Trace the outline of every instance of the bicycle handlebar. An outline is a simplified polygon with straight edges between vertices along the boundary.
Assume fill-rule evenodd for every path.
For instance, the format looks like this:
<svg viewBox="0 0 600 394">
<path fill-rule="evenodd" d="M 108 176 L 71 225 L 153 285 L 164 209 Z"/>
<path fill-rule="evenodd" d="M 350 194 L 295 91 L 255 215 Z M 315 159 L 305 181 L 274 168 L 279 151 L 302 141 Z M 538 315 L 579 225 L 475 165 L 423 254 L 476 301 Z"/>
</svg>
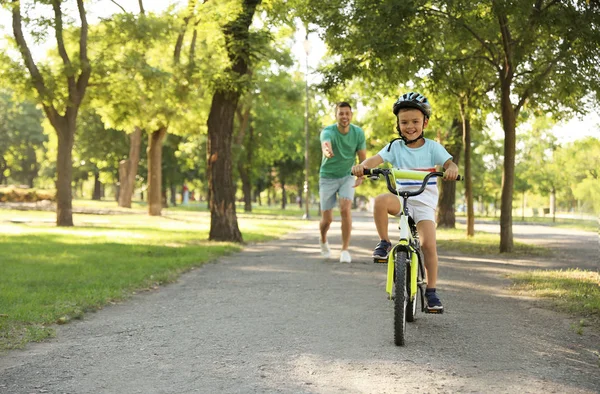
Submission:
<svg viewBox="0 0 600 394">
<path fill-rule="evenodd" d="M 419 195 L 425 190 L 428 180 L 432 177 L 443 177 L 443 172 L 428 172 L 411 170 L 395 169 L 383 169 L 381 168 L 369 169 L 364 168 L 364 175 L 366 176 L 379 177 L 379 175 L 384 175 L 388 189 L 391 193 L 408 197 Z M 391 176 L 392 174 L 396 177 L 400 178 L 418 180 L 422 180 L 422 185 L 417 191 L 399 191 L 392 184 Z M 460 181 L 464 180 L 464 177 L 458 175 L 456 180 Z"/>
</svg>

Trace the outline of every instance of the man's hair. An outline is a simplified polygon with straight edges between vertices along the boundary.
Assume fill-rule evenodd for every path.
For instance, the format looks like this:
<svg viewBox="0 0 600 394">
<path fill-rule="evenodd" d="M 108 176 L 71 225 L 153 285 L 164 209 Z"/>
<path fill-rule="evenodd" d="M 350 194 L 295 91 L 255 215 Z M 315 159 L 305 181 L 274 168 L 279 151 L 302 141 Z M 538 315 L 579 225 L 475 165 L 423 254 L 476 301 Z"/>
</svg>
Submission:
<svg viewBox="0 0 600 394">
<path fill-rule="evenodd" d="M 336 115 L 338 110 L 338 109 L 344 107 L 350 108 L 351 111 L 352 109 L 352 108 L 350 104 L 348 102 L 342 101 L 337 103 L 335 109 Z"/>
</svg>

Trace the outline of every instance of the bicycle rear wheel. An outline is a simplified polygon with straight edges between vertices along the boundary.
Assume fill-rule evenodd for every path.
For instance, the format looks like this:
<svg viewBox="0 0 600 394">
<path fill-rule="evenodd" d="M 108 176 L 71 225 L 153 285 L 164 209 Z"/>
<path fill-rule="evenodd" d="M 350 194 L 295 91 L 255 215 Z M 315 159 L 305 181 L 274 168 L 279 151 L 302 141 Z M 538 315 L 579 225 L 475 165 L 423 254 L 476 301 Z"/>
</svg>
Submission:
<svg viewBox="0 0 600 394">
<path fill-rule="evenodd" d="M 397 346 L 401 346 L 405 345 L 407 308 L 409 297 L 408 293 L 407 280 L 408 255 L 406 251 L 398 251 L 395 257 L 394 307 L 394 341 Z"/>
</svg>

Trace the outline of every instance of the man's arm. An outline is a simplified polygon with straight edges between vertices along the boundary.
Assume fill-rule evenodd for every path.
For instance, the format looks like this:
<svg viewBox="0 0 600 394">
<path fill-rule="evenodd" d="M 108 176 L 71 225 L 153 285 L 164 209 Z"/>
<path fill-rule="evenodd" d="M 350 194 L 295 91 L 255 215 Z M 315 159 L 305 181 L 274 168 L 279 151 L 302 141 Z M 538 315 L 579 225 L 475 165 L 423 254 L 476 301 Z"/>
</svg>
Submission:
<svg viewBox="0 0 600 394">
<path fill-rule="evenodd" d="M 366 160 L 366 149 L 361 150 L 357 151 L 358 156 L 359 160 L 359 163 L 361 163 Z"/>
<path fill-rule="evenodd" d="M 326 158 L 330 158 L 334 156 L 332 146 L 330 141 L 323 141 L 321 145 L 323 154 Z"/>
</svg>

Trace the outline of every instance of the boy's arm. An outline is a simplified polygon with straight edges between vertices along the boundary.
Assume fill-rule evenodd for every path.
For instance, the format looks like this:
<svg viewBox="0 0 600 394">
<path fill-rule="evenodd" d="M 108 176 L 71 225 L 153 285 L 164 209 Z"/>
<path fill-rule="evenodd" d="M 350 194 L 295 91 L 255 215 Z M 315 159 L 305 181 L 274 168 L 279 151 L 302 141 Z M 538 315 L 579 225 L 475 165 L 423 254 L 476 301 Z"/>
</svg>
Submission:
<svg viewBox="0 0 600 394">
<path fill-rule="evenodd" d="M 366 168 L 368 169 L 377 167 L 384 162 L 383 158 L 378 154 L 364 160 L 359 164 L 352 167 L 352 174 L 360 178 L 363 176 L 364 170 Z"/>
<path fill-rule="evenodd" d="M 443 179 L 446 180 L 456 180 L 458 176 L 458 168 L 456 164 L 451 160 L 453 159 L 449 159 L 444 163 L 443 167 L 445 170 Z"/>
</svg>

